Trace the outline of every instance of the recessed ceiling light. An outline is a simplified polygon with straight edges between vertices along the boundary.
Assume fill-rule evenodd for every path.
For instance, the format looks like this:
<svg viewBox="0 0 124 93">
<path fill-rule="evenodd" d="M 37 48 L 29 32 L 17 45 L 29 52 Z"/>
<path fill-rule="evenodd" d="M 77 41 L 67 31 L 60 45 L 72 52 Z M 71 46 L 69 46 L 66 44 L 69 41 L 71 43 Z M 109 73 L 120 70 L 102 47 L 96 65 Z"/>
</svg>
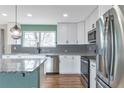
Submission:
<svg viewBox="0 0 124 93">
<path fill-rule="evenodd" d="M 32 17 L 32 14 L 28 13 L 27 15 L 28 17 Z"/>
<path fill-rule="evenodd" d="M 5 13 L 0 14 L 3 16 L 7 16 L 7 14 Z"/>
<path fill-rule="evenodd" d="M 63 13 L 63 17 L 68 17 L 68 14 L 66 12 L 64 15 Z"/>
</svg>

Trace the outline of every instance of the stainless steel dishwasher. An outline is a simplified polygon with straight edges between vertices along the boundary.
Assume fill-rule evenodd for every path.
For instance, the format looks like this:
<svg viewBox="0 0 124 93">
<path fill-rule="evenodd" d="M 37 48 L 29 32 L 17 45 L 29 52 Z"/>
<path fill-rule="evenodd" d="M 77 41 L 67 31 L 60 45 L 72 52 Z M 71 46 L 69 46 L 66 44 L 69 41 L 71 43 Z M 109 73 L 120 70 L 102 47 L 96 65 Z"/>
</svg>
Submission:
<svg viewBox="0 0 124 93">
<path fill-rule="evenodd" d="M 47 56 L 47 60 L 44 65 L 44 73 L 47 74 L 59 74 L 59 56 Z"/>
</svg>

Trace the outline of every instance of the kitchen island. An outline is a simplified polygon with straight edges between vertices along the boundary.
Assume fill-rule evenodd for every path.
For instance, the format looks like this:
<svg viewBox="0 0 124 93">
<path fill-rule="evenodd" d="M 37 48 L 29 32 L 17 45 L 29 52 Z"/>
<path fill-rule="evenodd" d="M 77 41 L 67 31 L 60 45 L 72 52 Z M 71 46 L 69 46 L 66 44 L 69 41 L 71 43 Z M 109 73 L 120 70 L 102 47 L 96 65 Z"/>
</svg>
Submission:
<svg viewBox="0 0 124 93">
<path fill-rule="evenodd" d="M 18 59 L 0 59 L 0 88 L 39 88 L 41 85 L 42 87 L 41 83 L 43 78 L 44 72 L 44 62 L 46 61 L 46 57 L 44 55 L 43 57 L 35 59 L 28 58 Z"/>
</svg>

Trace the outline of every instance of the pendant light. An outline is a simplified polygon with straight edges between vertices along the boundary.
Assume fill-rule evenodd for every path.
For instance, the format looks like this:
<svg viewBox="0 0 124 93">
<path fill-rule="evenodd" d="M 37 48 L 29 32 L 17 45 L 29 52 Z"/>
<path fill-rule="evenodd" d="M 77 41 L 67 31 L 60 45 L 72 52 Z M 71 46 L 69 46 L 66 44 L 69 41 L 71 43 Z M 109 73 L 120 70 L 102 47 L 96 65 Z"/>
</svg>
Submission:
<svg viewBox="0 0 124 93">
<path fill-rule="evenodd" d="M 15 7 L 15 26 L 10 29 L 11 35 L 11 36 L 13 39 L 17 39 L 21 38 L 22 32 L 20 28 L 18 27 L 17 18 L 17 4 Z"/>
</svg>

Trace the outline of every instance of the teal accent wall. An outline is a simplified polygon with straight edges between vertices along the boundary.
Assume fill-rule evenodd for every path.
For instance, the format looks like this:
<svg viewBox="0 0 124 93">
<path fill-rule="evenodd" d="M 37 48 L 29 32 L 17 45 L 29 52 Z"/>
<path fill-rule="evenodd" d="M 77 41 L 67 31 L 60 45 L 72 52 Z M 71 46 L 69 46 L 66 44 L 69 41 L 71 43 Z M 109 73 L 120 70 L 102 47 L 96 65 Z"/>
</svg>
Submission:
<svg viewBox="0 0 124 93">
<path fill-rule="evenodd" d="M 26 24 L 21 24 L 21 27 L 22 31 L 57 31 L 57 25 L 43 25 L 31 24 L 32 25 Z"/>
</svg>

